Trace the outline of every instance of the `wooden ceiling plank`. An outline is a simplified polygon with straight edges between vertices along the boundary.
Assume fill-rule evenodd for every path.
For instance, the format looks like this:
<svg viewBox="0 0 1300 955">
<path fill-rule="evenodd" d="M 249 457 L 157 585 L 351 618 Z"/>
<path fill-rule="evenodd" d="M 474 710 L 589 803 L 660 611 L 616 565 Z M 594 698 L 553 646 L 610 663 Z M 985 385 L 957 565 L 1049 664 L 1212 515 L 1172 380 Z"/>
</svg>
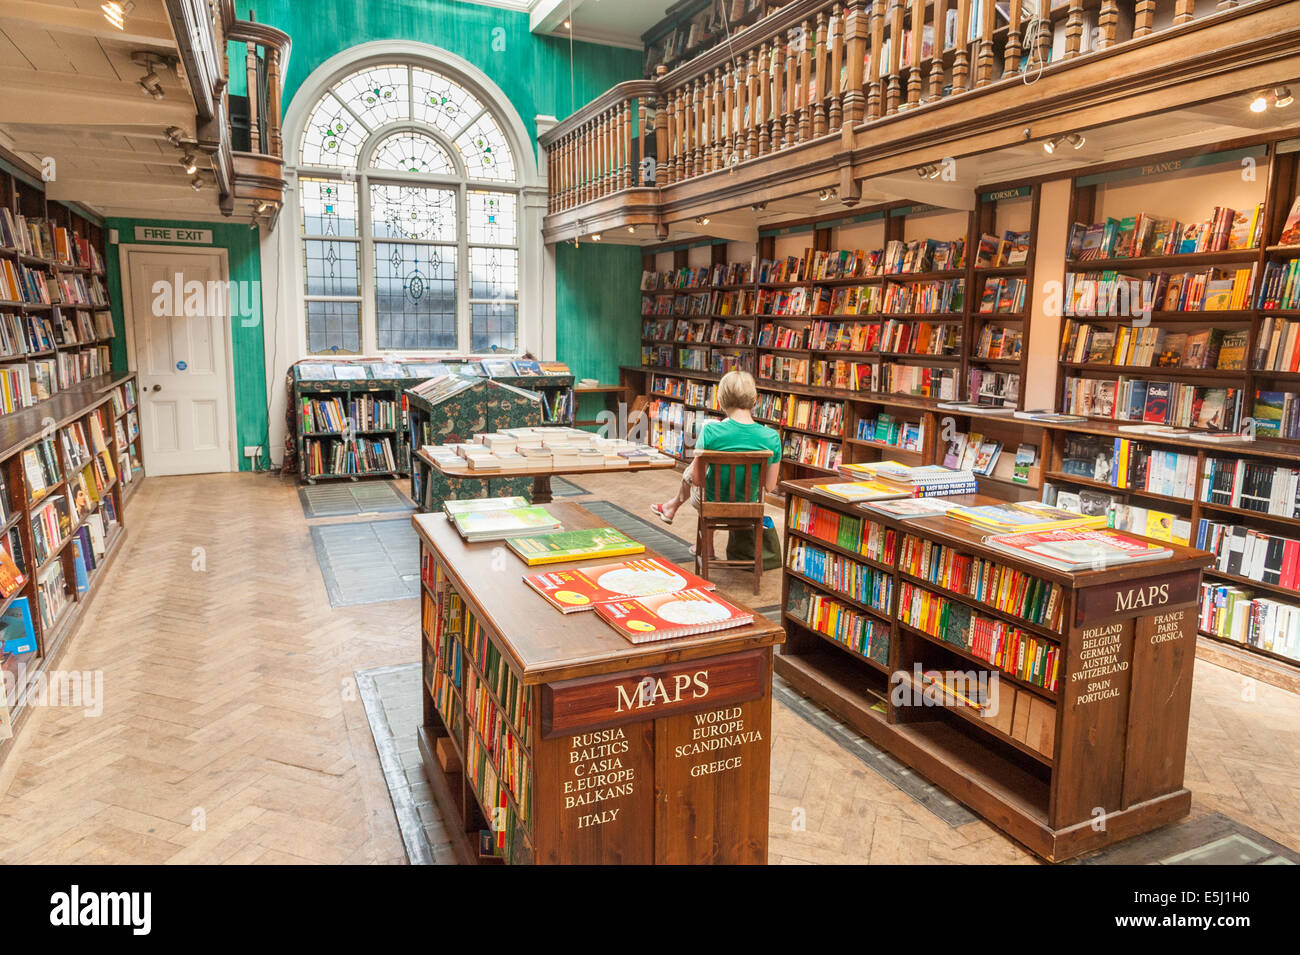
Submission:
<svg viewBox="0 0 1300 955">
<path fill-rule="evenodd" d="M 6 0 L 4 7 L 4 20 L 22 24 L 24 29 L 31 30 L 33 26 L 43 29 L 88 36 L 103 37 L 142 48 L 167 49 L 176 50 L 176 43 L 169 21 L 146 16 L 139 7 L 127 17 L 124 30 L 120 31 L 111 26 L 97 7 L 89 9 L 56 6 L 31 0 Z"/>
</svg>

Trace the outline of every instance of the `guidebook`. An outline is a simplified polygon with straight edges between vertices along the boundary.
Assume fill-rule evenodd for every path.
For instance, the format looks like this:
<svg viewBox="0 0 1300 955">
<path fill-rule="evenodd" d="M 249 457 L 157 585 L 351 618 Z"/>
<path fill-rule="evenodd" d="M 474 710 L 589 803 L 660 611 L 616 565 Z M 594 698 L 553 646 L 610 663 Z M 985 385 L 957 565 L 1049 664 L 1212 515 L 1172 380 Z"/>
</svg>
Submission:
<svg viewBox="0 0 1300 955">
<path fill-rule="evenodd" d="M 508 538 L 505 543 L 530 566 L 598 557 L 612 557 L 643 553 L 646 547 L 611 526 L 578 530 L 559 531 L 520 538 Z"/>
<path fill-rule="evenodd" d="M 444 500 L 443 509 L 448 516 L 453 518 L 462 514 L 494 511 L 528 507 L 530 503 L 524 498 L 517 495 L 507 497 L 458 499 Z"/>
<path fill-rule="evenodd" d="M 993 535 L 985 539 L 985 544 L 994 549 L 1060 570 L 1070 571 L 1093 570 L 1164 558 L 1173 554 L 1170 549 L 1107 529 L 1060 529 L 1003 535 Z"/>
<path fill-rule="evenodd" d="M 586 568 L 574 568 L 541 572 L 523 576 L 524 582 L 563 613 L 586 610 L 606 602 L 690 590 L 706 591 L 714 589 L 714 584 L 669 563 L 653 558 L 640 558 Z"/>
<path fill-rule="evenodd" d="M 533 506 L 466 512 L 452 516 L 451 520 L 462 537 L 469 542 L 485 541 L 527 536 L 561 529 L 562 524 L 542 507 Z"/>
<path fill-rule="evenodd" d="M 838 500 L 852 503 L 856 502 L 886 500 L 907 497 L 909 492 L 903 490 L 896 486 L 888 485 L 878 481 L 868 480 L 850 483 L 833 483 L 814 486 L 812 490 Z"/>
<path fill-rule="evenodd" d="M 1062 528 L 1082 528 L 1103 526 L 1106 521 L 1104 516 L 1085 516 L 1077 513 L 1032 502 L 1022 502 L 967 506 L 955 506 L 949 510 L 947 517 L 985 529 L 1005 531 L 1018 530 L 1050 530 Z"/>
<path fill-rule="evenodd" d="M 688 589 L 673 593 L 661 594 L 634 599 L 610 601 L 596 605 L 596 613 L 626 639 L 637 644 L 717 631 L 751 623 L 754 614 L 743 611 L 712 593 L 699 589 Z"/>
<path fill-rule="evenodd" d="M 956 505 L 941 498 L 901 498 L 903 499 L 872 502 L 862 505 L 866 509 L 884 514 L 899 519 L 909 519 L 944 515 Z"/>
</svg>

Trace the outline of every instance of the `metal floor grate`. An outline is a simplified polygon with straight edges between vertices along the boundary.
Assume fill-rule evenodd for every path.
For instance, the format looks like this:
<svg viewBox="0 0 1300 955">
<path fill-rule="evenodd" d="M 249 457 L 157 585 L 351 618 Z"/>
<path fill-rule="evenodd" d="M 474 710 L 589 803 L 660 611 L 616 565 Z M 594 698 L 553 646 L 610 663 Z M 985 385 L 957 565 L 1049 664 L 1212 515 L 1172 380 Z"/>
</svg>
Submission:
<svg viewBox="0 0 1300 955">
<path fill-rule="evenodd" d="M 413 510 L 413 504 L 389 482 L 370 481 L 366 482 L 305 486 L 298 489 L 301 506 L 307 519 L 348 516 L 372 513 L 383 513 Z"/>
<path fill-rule="evenodd" d="M 417 597 L 419 589 L 419 566 L 418 539 L 408 519 L 316 525 L 310 528 L 319 564 L 332 606 L 337 607 L 383 602 Z"/>
<path fill-rule="evenodd" d="M 661 554 L 670 561 L 691 566 L 694 559 L 689 550 L 691 544 L 667 532 L 661 521 L 653 523 L 637 516 L 618 506 L 605 501 L 584 502 L 582 506 L 617 529 Z"/>
<path fill-rule="evenodd" d="M 551 486 L 552 496 L 556 498 L 563 497 L 581 496 L 590 493 L 588 490 L 563 477 L 553 477 L 551 480 Z"/>
</svg>

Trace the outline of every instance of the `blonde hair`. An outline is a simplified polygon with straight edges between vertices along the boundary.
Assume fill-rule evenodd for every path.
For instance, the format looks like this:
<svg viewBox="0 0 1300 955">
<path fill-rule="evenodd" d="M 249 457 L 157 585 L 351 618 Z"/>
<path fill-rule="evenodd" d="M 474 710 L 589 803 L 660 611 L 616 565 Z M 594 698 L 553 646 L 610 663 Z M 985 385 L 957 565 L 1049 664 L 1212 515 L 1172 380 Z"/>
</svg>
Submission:
<svg viewBox="0 0 1300 955">
<path fill-rule="evenodd" d="M 717 395 L 720 409 L 725 413 L 737 410 L 751 410 L 757 402 L 757 392 L 755 380 L 750 373 L 740 370 L 733 370 L 722 377 L 719 383 Z"/>
</svg>

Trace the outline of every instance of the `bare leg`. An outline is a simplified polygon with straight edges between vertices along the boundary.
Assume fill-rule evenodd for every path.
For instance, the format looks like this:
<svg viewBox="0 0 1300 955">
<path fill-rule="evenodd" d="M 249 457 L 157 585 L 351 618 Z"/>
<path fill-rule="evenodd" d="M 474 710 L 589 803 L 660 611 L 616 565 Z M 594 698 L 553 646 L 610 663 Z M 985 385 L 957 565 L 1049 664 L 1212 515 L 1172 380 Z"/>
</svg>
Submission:
<svg viewBox="0 0 1300 955">
<path fill-rule="evenodd" d="M 690 497 L 692 484 L 684 477 L 679 486 L 676 495 L 661 505 L 662 512 L 669 521 L 673 519 L 677 511 Z"/>
</svg>

